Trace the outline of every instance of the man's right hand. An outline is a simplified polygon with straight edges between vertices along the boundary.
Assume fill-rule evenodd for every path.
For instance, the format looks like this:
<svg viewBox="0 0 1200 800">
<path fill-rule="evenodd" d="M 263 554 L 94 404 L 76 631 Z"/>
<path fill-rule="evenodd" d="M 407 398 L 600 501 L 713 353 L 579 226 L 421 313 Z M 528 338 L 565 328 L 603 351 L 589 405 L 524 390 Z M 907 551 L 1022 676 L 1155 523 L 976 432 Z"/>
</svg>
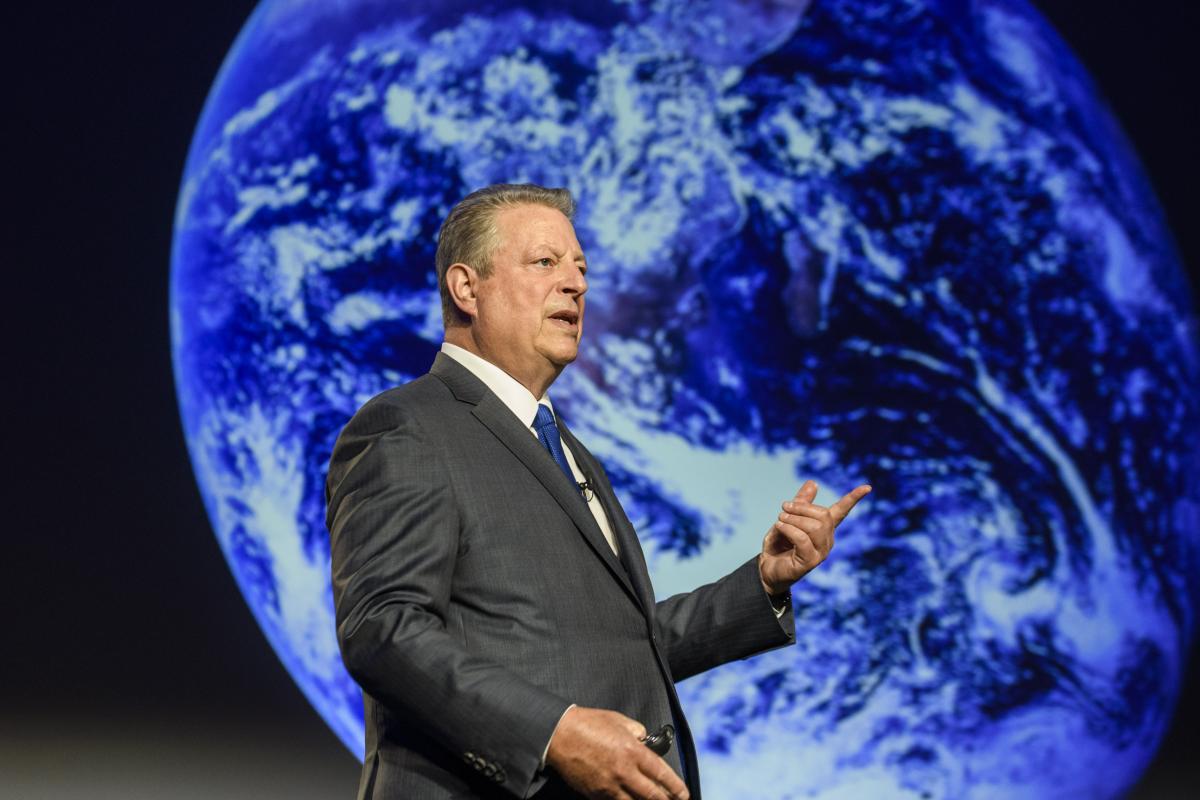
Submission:
<svg viewBox="0 0 1200 800">
<path fill-rule="evenodd" d="M 661 757 L 654 753 L 640 741 L 647 733 L 642 724 L 615 711 L 574 706 L 565 713 L 551 739 L 546 761 L 572 788 L 588 797 L 609 800 L 688 800 L 690 795 L 684 782 Z"/>
</svg>

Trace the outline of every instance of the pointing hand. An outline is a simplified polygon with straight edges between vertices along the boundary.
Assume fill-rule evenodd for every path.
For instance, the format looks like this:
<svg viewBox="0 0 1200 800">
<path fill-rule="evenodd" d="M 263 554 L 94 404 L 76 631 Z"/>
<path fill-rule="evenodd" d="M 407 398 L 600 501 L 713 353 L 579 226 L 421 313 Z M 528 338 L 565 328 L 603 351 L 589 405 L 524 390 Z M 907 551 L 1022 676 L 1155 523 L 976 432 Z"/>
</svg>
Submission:
<svg viewBox="0 0 1200 800">
<path fill-rule="evenodd" d="M 815 481 L 809 479 L 800 488 L 793 499 L 784 502 L 778 518 L 765 535 L 759 563 L 760 575 L 764 588 L 770 596 L 777 596 L 788 591 L 793 583 L 801 578 L 825 560 L 833 546 L 835 529 L 843 521 L 859 500 L 872 490 L 868 484 L 858 486 L 828 508 L 814 503 L 818 487 Z"/>
</svg>

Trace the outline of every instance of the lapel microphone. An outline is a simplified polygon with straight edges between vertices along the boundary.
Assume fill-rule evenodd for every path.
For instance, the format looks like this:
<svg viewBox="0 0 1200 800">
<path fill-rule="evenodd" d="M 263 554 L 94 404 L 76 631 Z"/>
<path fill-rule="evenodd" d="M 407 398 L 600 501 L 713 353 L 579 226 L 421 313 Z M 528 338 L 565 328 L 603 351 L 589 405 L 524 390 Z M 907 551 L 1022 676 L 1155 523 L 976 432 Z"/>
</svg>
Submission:
<svg viewBox="0 0 1200 800">
<path fill-rule="evenodd" d="M 584 475 L 584 480 L 576 482 L 577 489 L 581 494 L 586 503 L 590 503 L 594 497 L 592 486 L 586 475 Z M 581 475 L 583 473 L 583 466 L 577 457 L 575 463 Z"/>
</svg>

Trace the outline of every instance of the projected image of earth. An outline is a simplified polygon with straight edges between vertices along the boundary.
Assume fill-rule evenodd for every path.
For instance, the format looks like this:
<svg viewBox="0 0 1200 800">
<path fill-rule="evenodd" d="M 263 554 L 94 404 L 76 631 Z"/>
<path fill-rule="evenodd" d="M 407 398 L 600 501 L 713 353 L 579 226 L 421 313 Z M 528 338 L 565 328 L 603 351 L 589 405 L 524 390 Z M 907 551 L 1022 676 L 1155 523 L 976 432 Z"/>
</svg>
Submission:
<svg viewBox="0 0 1200 800">
<path fill-rule="evenodd" d="M 572 189 L 581 205 L 576 225 L 591 264 L 588 316 L 581 357 L 551 389 L 556 408 L 604 464 L 641 536 L 660 597 L 720 576 L 756 552 L 780 502 L 813 476 L 826 503 L 865 480 L 875 489 L 843 527 L 831 559 L 794 589 L 799 645 L 733 664 L 681 684 L 709 798 L 1093 798 L 1117 796 L 1139 778 L 1169 723 L 1194 625 L 1200 541 L 1200 370 L 1192 294 L 1139 164 L 1084 71 L 1047 23 L 1024 2 L 695 2 L 264 2 L 247 24 L 216 81 L 191 148 L 178 204 L 171 301 L 173 348 L 182 418 L 200 487 L 221 546 L 250 607 L 295 681 L 348 747 L 362 754 L 361 695 L 340 664 L 333 619 L 322 482 L 337 432 L 368 397 L 426 372 L 442 337 L 433 263 L 436 229 L 454 202 L 485 183 L 530 181 Z"/>
</svg>

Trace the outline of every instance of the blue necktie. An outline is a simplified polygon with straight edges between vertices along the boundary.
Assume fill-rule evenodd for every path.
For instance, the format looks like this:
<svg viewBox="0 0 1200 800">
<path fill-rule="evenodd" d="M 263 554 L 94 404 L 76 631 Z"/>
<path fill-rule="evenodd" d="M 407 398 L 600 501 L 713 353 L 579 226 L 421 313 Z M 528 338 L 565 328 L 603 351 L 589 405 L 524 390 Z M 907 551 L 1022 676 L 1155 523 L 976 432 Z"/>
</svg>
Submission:
<svg viewBox="0 0 1200 800">
<path fill-rule="evenodd" d="M 566 476 L 572 486 L 578 490 L 578 485 L 567 461 L 553 413 L 548 406 L 539 403 L 536 417 L 533 424 L 539 439 Z"/>
</svg>

